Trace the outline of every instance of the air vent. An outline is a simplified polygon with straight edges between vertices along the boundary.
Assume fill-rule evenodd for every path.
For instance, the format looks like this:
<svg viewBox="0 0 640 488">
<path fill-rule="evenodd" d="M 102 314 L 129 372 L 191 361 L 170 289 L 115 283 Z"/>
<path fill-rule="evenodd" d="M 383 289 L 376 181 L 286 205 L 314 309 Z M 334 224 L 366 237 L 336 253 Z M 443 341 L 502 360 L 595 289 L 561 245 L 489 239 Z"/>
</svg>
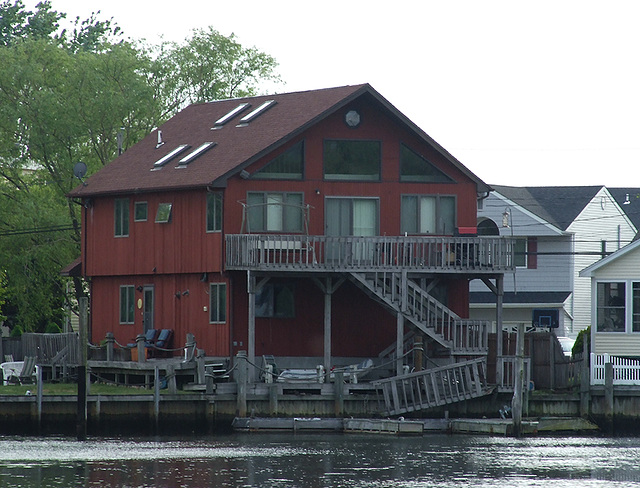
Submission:
<svg viewBox="0 0 640 488">
<path fill-rule="evenodd" d="M 264 112 L 271 107 L 276 104 L 276 100 L 267 100 L 262 104 L 251 112 L 242 118 L 237 126 L 238 127 L 245 126 Z"/>
<path fill-rule="evenodd" d="M 176 169 L 184 168 L 185 167 L 196 158 L 205 152 L 212 147 L 217 144 L 214 142 L 205 142 L 193 151 L 181 159 L 178 166 L 176 166 Z"/>
<path fill-rule="evenodd" d="M 184 144 L 177 147 L 164 156 L 160 159 L 154 163 L 154 169 L 159 169 L 172 159 L 185 150 L 190 147 L 188 144 Z"/>
<path fill-rule="evenodd" d="M 220 129 L 228 122 L 237 115 L 243 111 L 251 105 L 248 103 L 242 103 L 222 117 L 215 121 L 214 126 L 211 130 L 215 130 Z"/>
</svg>

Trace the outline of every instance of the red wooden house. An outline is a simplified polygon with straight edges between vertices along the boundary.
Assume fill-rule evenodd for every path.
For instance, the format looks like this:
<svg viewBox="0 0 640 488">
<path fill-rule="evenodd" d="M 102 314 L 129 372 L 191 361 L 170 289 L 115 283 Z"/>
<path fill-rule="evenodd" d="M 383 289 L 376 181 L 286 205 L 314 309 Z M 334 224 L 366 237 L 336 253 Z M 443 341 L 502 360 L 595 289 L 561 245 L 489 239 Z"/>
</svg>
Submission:
<svg viewBox="0 0 640 488">
<path fill-rule="evenodd" d="M 468 281 L 475 277 L 498 281 L 511 268 L 510 249 L 504 239 L 475 237 L 477 201 L 491 189 L 367 84 L 311 91 L 217 101 L 189 106 L 94 175 L 69 195 L 83 203 L 82 273 L 91 284 L 91 338 L 96 342 L 112 331 L 119 343 L 127 342 L 148 328 L 172 328 L 179 343 L 190 332 L 208 356 L 229 357 L 244 349 L 251 360 L 266 355 L 319 359 L 328 370 L 340 357 L 378 357 L 382 352 L 401 348 L 410 334 L 417 332 L 427 340 L 427 354 L 451 357 L 486 354 L 486 325 L 462 320 L 468 316 Z"/>
</svg>

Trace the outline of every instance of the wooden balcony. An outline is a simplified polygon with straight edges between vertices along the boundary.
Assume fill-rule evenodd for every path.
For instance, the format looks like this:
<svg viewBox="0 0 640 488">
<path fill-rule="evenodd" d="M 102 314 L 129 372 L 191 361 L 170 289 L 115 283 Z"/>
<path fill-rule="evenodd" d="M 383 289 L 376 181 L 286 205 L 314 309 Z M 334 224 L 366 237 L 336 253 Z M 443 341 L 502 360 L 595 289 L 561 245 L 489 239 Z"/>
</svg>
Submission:
<svg viewBox="0 0 640 488">
<path fill-rule="evenodd" d="M 318 272 L 388 272 L 406 270 L 411 272 L 466 273 L 489 274 L 511 272 L 515 269 L 513 258 L 514 240 L 502 237 L 424 237 L 378 236 L 367 237 L 255 234 L 226 235 L 226 269 L 231 270 Z"/>
</svg>

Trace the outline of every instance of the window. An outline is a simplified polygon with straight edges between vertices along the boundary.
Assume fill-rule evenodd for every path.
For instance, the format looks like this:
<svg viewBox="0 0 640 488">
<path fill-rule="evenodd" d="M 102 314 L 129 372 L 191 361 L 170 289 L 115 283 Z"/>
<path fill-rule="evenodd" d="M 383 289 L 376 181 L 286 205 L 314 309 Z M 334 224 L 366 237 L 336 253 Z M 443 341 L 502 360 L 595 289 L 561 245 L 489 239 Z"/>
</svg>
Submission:
<svg viewBox="0 0 640 488">
<path fill-rule="evenodd" d="M 400 181 L 405 182 L 449 183 L 453 183 L 453 180 L 424 157 L 418 154 L 404 144 L 400 144 Z"/>
<path fill-rule="evenodd" d="M 206 228 L 207 232 L 222 231 L 222 194 L 218 192 L 207 194 L 207 206 L 206 215 L 207 221 Z"/>
<path fill-rule="evenodd" d="M 148 217 L 148 206 L 147 202 L 134 202 L 134 221 L 138 222 L 141 221 L 147 221 Z"/>
<path fill-rule="evenodd" d="M 293 285 L 289 284 L 267 283 L 256 293 L 256 317 L 269 318 L 293 318 L 295 315 L 294 302 L 294 290 Z"/>
<path fill-rule="evenodd" d="M 160 203 L 156 214 L 155 223 L 169 223 L 171 219 L 172 207 L 172 203 Z"/>
<path fill-rule="evenodd" d="M 290 179 L 301 180 L 303 176 L 304 158 L 304 141 L 300 141 L 283 153 L 272 160 L 265 166 L 254 174 L 253 178 L 260 179 Z"/>
<path fill-rule="evenodd" d="M 253 192 L 248 194 L 246 211 L 248 212 L 247 219 L 249 232 L 259 232 L 263 231 L 272 232 L 303 232 L 303 225 L 305 208 L 303 205 L 303 193 L 271 193 Z"/>
<path fill-rule="evenodd" d="M 632 332 L 640 332 L 640 282 L 634 282 L 632 285 L 632 301 L 633 305 L 632 316 Z"/>
<path fill-rule="evenodd" d="M 625 282 L 601 282 L 597 284 L 597 303 L 596 310 L 597 332 L 625 332 Z"/>
<path fill-rule="evenodd" d="M 514 263 L 516 267 L 527 267 L 527 246 L 528 242 L 527 238 L 516 238 L 514 248 Z"/>
<path fill-rule="evenodd" d="M 327 180 L 346 180 L 379 181 L 381 173 L 381 143 L 377 141 L 355 140 L 324 140 L 324 178 Z"/>
<path fill-rule="evenodd" d="M 210 323 L 222 323 L 226 322 L 226 283 L 210 283 Z"/>
<path fill-rule="evenodd" d="M 115 222 L 115 226 L 114 235 L 117 237 L 125 237 L 129 235 L 129 198 L 120 198 L 115 200 L 114 204 Z"/>
<path fill-rule="evenodd" d="M 135 289 L 134 285 L 124 285 L 120 287 L 120 320 L 119 320 L 121 324 L 134 324 L 134 311 Z"/>
<path fill-rule="evenodd" d="M 401 203 L 401 232 L 409 234 L 430 234 L 453 235 L 456 225 L 456 201 L 454 196 L 435 196 L 403 195 Z"/>
</svg>

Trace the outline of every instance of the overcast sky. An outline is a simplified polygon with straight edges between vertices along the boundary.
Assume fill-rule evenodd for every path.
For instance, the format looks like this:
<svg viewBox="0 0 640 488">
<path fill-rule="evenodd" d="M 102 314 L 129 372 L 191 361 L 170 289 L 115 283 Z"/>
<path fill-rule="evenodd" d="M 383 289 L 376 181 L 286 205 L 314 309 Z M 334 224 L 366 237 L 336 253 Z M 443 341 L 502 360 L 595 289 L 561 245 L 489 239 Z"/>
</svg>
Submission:
<svg viewBox="0 0 640 488">
<path fill-rule="evenodd" d="M 318 1 L 290 0 L 184 0 L 180 2 L 161 0 L 52 0 L 53 9 L 86 19 L 92 11 L 101 10 L 101 18 L 113 18 L 128 37 L 156 42 L 161 38 L 179 41 L 187 37 L 192 29 L 212 26 L 226 36 L 233 32 L 245 47 L 254 46 L 276 58 L 284 84 L 265 91 L 297 91 L 367 82 L 487 183 L 509 185 L 596 185 L 640 187 L 640 1 L 523 1 L 327 0 Z M 38 2 L 27 0 L 25 5 L 31 9 Z"/>
</svg>

